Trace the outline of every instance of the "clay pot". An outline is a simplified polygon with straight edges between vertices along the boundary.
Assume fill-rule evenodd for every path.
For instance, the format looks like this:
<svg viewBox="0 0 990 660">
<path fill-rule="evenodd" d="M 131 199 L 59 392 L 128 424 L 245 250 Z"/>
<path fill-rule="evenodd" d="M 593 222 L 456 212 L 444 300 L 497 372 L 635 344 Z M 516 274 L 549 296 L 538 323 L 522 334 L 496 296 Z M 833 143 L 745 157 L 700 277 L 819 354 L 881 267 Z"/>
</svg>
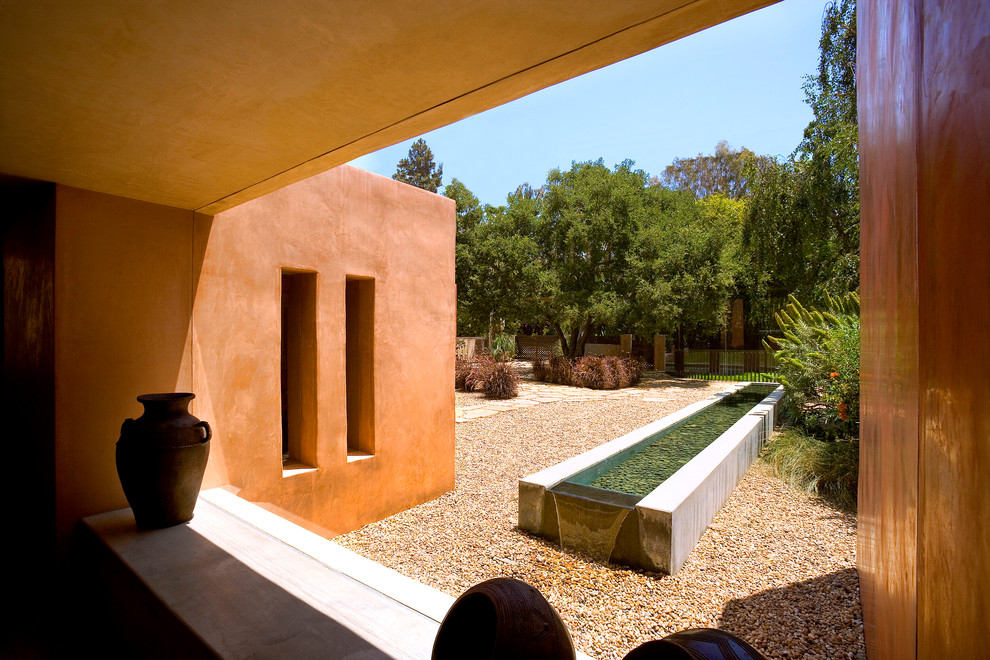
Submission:
<svg viewBox="0 0 990 660">
<path fill-rule="evenodd" d="M 199 420 L 188 412 L 188 405 L 195 395 L 191 393 L 163 393 L 139 395 L 136 399 L 145 406 L 143 415 L 136 419 L 126 419 L 122 424 L 120 437 L 116 446 L 116 462 L 119 479 L 138 526 L 145 529 L 169 527 L 191 520 L 202 482 L 209 453 L 209 443 L 212 433 L 208 423 Z"/>
<path fill-rule="evenodd" d="M 644 643 L 625 656 L 623 660 L 766 660 L 764 656 L 743 640 L 733 634 L 717 629 L 704 628 L 679 631 L 661 639 Z"/>
<path fill-rule="evenodd" d="M 575 653 L 570 636 L 560 617 L 539 591 L 527 583 L 511 578 L 494 578 L 480 583 L 470 588 L 456 600 L 442 622 L 434 644 L 432 656 L 433 660 L 446 660 L 472 658 L 487 660 L 574 660 Z"/>
</svg>

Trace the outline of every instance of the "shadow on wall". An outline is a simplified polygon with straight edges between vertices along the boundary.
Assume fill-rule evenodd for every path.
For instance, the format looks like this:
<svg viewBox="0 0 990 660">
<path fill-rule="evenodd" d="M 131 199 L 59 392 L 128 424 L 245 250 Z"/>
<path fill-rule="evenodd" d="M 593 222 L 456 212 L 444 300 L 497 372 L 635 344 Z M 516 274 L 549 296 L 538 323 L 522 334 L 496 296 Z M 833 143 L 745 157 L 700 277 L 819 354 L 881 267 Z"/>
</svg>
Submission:
<svg viewBox="0 0 990 660">
<path fill-rule="evenodd" d="M 740 636 L 769 657 L 841 657 L 866 658 L 859 590 L 859 578 L 855 568 L 848 568 L 811 579 L 757 593 L 748 597 L 729 601 L 719 619 L 717 627 Z M 815 640 L 842 638 L 842 648 L 821 648 Z"/>
</svg>

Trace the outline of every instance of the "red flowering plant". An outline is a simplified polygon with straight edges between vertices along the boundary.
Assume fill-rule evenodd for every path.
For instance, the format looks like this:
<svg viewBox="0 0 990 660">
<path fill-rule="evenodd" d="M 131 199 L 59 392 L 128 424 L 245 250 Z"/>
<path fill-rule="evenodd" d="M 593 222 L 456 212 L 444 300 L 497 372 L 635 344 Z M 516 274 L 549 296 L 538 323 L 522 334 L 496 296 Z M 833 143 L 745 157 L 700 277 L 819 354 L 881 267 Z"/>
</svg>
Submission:
<svg viewBox="0 0 990 660">
<path fill-rule="evenodd" d="M 857 315 L 854 323 L 839 324 L 828 333 L 826 346 L 833 368 L 822 388 L 822 398 L 830 407 L 830 415 L 839 426 L 839 431 L 847 435 L 858 435 L 860 386 L 859 361 L 859 351 L 860 329 Z"/>
</svg>

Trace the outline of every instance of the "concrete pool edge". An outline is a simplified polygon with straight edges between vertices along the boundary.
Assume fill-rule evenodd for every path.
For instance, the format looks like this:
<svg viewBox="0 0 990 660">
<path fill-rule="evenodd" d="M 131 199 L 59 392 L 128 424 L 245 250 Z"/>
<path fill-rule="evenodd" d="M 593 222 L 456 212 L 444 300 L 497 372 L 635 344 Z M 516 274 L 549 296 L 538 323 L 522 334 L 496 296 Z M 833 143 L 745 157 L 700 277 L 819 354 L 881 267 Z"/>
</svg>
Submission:
<svg viewBox="0 0 990 660">
<path fill-rule="evenodd" d="M 674 573 L 681 567 L 709 524 L 751 464 L 774 427 L 777 406 L 783 395 L 783 388 L 779 386 L 673 475 L 637 503 L 617 532 L 612 551 L 600 558 L 651 570 Z M 715 395 L 675 412 L 632 432 L 549 468 L 519 479 L 519 527 L 528 532 L 560 542 L 562 538 L 557 502 L 549 489 L 578 473 L 628 450 L 649 436 L 680 421 L 751 383 L 734 383 Z M 594 546 L 582 547 L 581 542 L 563 544 L 584 551 L 600 552 L 600 539 Z M 601 503 L 594 502 L 594 508 L 601 509 Z M 589 529 L 589 540 L 595 531 Z"/>
</svg>

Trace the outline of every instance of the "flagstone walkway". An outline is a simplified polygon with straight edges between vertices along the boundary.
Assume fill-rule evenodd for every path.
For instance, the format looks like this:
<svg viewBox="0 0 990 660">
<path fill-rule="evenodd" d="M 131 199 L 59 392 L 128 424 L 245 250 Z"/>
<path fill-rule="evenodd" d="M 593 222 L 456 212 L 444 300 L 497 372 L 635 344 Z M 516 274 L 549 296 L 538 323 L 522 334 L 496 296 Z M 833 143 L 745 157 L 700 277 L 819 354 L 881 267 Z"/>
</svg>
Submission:
<svg viewBox="0 0 990 660">
<path fill-rule="evenodd" d="M 655 390 L 633 387 L 614 390 L 594 390 L 586 388 L 542 383 L 522 382 L 519 387 L 519 396 L 513 399 L 501 400 L 479 399 L 477 403 L 455 407 L 455 422 L 464 422 L 530 406 L 561 401 L 595 401 L 605 399 L 616 399 L 654 395 L 643 399 L 649 401 L 666 401 L 669 397 L 658 397 Z"/>
</svg>

